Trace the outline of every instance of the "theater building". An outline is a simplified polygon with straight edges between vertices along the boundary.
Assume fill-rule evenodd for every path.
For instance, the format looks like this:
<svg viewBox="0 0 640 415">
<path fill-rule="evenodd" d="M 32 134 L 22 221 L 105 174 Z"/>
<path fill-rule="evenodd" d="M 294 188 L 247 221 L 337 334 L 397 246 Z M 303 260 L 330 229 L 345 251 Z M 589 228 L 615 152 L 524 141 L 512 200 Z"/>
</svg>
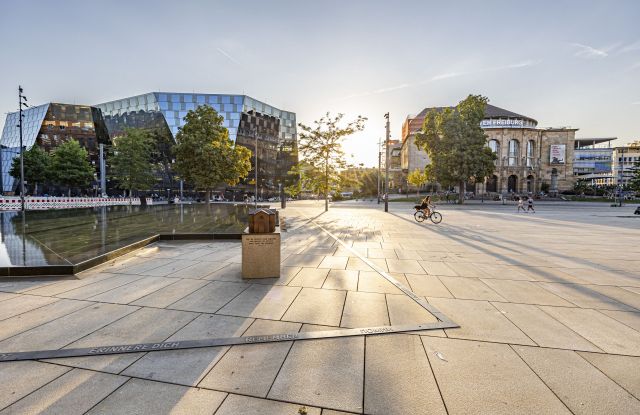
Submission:
<svg viewBox="0 0 640 415">
<path fill-rule="evenodd" d="M 535 193 L 541 191 L 543 183 L 547 183 L 551 194 L 573 189 L 575 179 L 573 171 L 575 128 L 564 127 L 558 128 L 538 128 L 538 123 L 535 119 L 488 104 L 481 125 L 487 136 L 487 145 L 497 156 L 495 163 L 496 167 L 493 174 L 480 183 L 468 183 L 465 191 L 479 193 Z M 432 109 L 441 110 L 443 107 L 426 108 L 414 117 L 408 117 L 403 124 L 402 137 L 403 169 L 406 173 L 416 168 L 424 168 L 429 162 L 427 153 L 415 146 L 415 136 L 420 131 L 426 115 Z"/>
</svg>

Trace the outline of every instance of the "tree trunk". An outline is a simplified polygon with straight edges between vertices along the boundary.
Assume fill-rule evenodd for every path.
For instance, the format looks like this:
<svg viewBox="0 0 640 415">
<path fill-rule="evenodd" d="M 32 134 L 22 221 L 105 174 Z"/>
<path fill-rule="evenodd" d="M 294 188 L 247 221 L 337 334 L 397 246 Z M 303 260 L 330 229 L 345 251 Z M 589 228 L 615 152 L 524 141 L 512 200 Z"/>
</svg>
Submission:
<svg viewBox="0 0 640 415">
<path fill-rule="evenodd" d="M 328 159 L 329 158 L 325 159 L 325 190 L 324 194 L 325 200 L 325 212 L 329 211 L 328 210 L 328 194 L 329 190 L 328 185 L 329 178 L 328 177 Z"/>
<path fill-rule="evenodd" d="M 35 182 L 33 195 L 36 196 L 37 196 L 38 192 L 38 184 L 39 183 Z"/>
<path fill-rule="evenodd" d="M 71 197 L 71 187 L 68 187 L 68 197 Z"/>
<path fill-rule="evenodd" d="M 209 189 L 208 188 L 205 192 L 206 205 L 209 206 L 210 204 L 211 190 Z M 257 201 L 257 194 L 256 196 L 255 195 Z"/>
<path fill-rule="evenodd" d="M 464 204 L 464 199 L 466 191 L 466 182 L 464 181 L 460 181 L 459 186 L 459 204 Z"/>
</svg>

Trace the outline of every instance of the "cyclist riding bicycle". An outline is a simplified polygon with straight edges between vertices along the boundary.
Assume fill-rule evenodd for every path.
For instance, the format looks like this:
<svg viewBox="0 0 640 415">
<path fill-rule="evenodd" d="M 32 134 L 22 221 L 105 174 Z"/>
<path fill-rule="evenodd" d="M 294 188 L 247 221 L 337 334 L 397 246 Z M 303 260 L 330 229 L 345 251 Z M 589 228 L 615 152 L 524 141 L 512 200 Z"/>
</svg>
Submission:
<svg viewBox="0 0 640 415">
<path fill-rule="evenodd" d="M 431 213 L 431 208 L 430 210 L 431 204 L 431 198 L 428 194 L 424 199 L 423 198 L 420 205 L 415 205 L 414 208 L 418 210 L 423 210 L 426 216 L 428 217 Z"/>
</svg>

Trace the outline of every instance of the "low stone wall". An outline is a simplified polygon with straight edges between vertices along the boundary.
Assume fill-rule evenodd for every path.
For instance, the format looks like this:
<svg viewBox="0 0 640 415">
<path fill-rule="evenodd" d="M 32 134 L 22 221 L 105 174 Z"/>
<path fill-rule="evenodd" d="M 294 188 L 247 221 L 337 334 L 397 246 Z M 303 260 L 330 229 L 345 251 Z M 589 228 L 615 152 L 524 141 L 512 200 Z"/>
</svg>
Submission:
<svg viewBox="0 0 640 415">
<path fill-rule="evenodd" d="M 25 209 L 30 210 L 63 209 L 68 208 L 79 208 L 123 205 L 141 205 L 140 198 L 135 198 L 131 199 L 127 198 L 77 197 L 45 197 L 29 196 L 25 198 Z M 0 211 L 20 210 L 21 206 L 21 202 L 20 197 L 0 197 Z M 153 205 L 153 199 L 146 198 L 147 205 Z"/>
</svg>

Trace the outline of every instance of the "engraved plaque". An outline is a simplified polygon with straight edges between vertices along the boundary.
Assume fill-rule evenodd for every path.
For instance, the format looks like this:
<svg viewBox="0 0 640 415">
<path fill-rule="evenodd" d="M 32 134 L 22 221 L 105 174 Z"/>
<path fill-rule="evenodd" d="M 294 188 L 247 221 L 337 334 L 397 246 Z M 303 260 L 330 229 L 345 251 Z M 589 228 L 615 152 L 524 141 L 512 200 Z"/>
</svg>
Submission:
<svg viewBox="0 0 640 415">
<path fill-rule="evenodd" d="M 242 274 L 243 278 L 279 278 L 280 274 L 280 233 L 252 233 L 242 235 Z"/>
</svg>

